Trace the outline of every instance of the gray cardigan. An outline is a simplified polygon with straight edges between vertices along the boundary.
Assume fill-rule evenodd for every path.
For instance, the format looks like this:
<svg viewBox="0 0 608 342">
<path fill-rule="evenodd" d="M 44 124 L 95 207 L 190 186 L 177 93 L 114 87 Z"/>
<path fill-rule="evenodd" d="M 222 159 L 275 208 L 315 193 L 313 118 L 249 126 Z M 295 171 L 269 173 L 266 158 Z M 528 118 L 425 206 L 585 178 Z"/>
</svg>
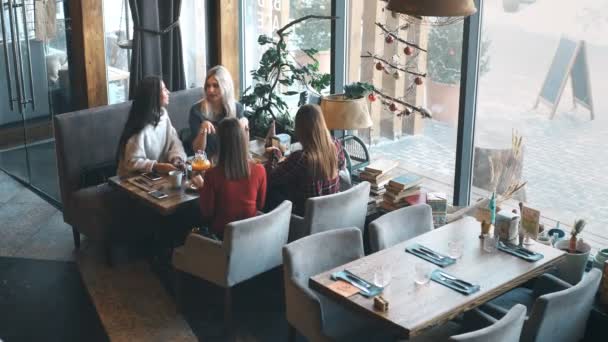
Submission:
<svg viewBox="0 0 608 342">
<path fill-rule="evenodd" d="M 212 120 L 204 115 L 201 111 L 201 103 L 203 100 L 197 102 L 191 107 L 189 117 L 189 123 L 192 141 L 194 140 L 197 134 L 199 134 L 200 125 L 205 121 L 210 121 L 216 127 L 221 119 L 217 120 Z M 210 156 L 216 154 L 218 150 L 218 142 L 216 134 L 210 134 L 207 138 L 207 143 L 205 151 L 209 157 Z M 244 109 L 243 105 L 238 102 L 235 102 L 236 108 L 236 118 L 239 119 L 244 117 Z M 222 118 L 226 117 L 224 112 L 221 117 Z"/>
</svg>

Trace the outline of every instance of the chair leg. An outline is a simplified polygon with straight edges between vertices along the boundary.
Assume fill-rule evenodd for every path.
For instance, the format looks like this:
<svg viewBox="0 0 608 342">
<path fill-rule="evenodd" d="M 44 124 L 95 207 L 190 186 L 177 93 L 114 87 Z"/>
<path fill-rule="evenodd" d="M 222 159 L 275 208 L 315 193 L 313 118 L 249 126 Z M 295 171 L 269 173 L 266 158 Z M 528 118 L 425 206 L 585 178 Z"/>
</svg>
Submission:
<svg viewBox="0 0 608 342">
<path fill-rule="evenodd" d="M 290 324 L 288 322 L 288 341 L 291 342 L 295 342 L 296 340 L 296 331 L 294 327 Z"/>
<path fill-rule="evenodd" d="M 113 267 L 114 265 L 112 255 L 112 243 L 111 245 L 110 241 L 104 241 L 103 244 L 104 256 L 106 263 L 107 266 L 109 267 Z"/>
<path fill-rule="evenodd" d="M 229 287 L 225 288 L 224 299 L 224 315 L 225 329 L 228 337 L 232 336 L 233 331 L 232 320 L 232 298 L 231 289 L 232 288 Z"/>
<path fill-rule="evenodd" d="M 80 249 L 80 243 L 81 241 L 80 234 L 76 228 L 72 227 L 73 236 L 75 248 L 76 250 Z"/>
</svg>

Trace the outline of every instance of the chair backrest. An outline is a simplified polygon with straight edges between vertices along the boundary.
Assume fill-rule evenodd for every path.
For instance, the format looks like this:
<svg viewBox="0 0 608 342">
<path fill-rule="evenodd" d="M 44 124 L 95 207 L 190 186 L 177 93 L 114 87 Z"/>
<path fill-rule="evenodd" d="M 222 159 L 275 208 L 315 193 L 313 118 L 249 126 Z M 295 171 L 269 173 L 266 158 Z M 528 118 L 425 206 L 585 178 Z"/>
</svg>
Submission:
<svg viewBox="0 0 608 342">
<path fill-rule="evenodd" d="M 388 213 L 371 222 L 369 226 L 369 238 L 371 251 L 374 252 L 387 248 L 430 231 L 433 229 L 432 208 L 426 204 L 418 204 L 413 206 L 402 208 Z"/>
<path fill-rule="evenodd" d="M 286 314 L 288 322 L 309 339 L 314 340 L 313 336 L 319 336 L 323 330 L 323 304 L 327 299 L 313 292 L 307 285 L 310 277 L 338 266 L 363 257 L 363 244 L 361 232 L 358 228 L 350 228 L 336 229 L 304 237 L 283 247 L 283 260 L 286 303 Z"/>
<path fill-rule="evenodd" d="M 226 274 L 228 286 L 232 286 L 269 270 L 282 264 L 281 249 L 287 243 L 292 205 L 291 201 L 285 201 L 268 213 L 228 224 L 225 229 L 223 245 L 229 260 Z"/>
<path fill-rule="evenodd" d="M 362 182 L 345 191 L 334 194 L 310 198 L 306 200 L 305 209 L 304 224 L 306 228 L 305 235 L 313 234 L 337 228 L 352 227 L 358 227 L 363 233 L 367 208 L 367 203 L 369 198 L 370 186 L 370 182 Z"/>
<path fill-rule="evenodd" d="M 131 106 L 131 101 L 113 105 L 97 107 L 58 115 L 54 117 L 54 124 L 59 181 L 62 200 L 64 208 L 64 219 L 70 223 L 71 207 L 70 203 L 72 193 L 81 187 L 81 179 L 85 170 L 90 170 L 100 165 L 107 165 L 115 162 L 118 143 Z M 173 92 L 170 99 L 169 111 L 172 122 L 177 130 L 188 125 L 189 108 L 200 96 L 203 91 L 199 88 Z"/>
<path fill-rule="evenodd" d="M 577 284 L 567 289 L 540 296 L 535 302 L 528 319 L 524 326 L 522 337 L 522 341 L 577 341 L 583 338 L 587 320 L 589 316 L 595 295 L 599 286 L 602 272 L 594 268 Z"/>
<path fill-rule="evenodd" d="M 518 342 L 520 338 L 524 321 L 526 317 L 526 307 L 521 304 L 517 304 L 509 310 L 507 314 L 495 323 L 482 329 L 450 337 L 449 341 L 472 342 L 500 341 L 501 342 Z"/>
</svg>

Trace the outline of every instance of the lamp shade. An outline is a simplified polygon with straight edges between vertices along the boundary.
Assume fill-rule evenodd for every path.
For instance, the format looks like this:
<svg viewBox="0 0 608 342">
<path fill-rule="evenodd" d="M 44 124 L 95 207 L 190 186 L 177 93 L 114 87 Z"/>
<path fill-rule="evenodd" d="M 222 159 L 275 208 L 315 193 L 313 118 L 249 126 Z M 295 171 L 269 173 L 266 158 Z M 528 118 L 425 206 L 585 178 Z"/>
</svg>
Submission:
<svg viewBox="0 0 608 342">
<path fill-rule="evenodd" d="M 466 16 L 474 14 L 477 10 L 473 0 L 389 0 L 387 7 L 388 10 L 413 16 L 453 17 Z"/>
<path fill-rule="evenodd" d="M 323 97 L 320 105 L 322 109 L 326 124 L 329 129 L 341 129 L 345 130 L 352 129 L 367 128 L 372 126 L 372 121 L 369 114 L 368 105 L 365 97 L 354 99 L 347 98 L 342 94 L 336 94 Z"/>
</svg>

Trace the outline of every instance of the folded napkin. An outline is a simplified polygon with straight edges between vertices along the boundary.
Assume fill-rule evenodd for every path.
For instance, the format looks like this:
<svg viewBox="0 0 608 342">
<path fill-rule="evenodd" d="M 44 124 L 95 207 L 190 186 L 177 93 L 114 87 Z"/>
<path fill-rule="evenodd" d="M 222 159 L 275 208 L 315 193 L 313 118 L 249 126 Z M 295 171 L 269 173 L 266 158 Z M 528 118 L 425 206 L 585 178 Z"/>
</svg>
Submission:
<svg viewBox="0 0 608 342">
<path fill-rule="evenodd" d="M 499 241 L 498 245 L 498 249 L 500 250 L 518 257 L 530 262 L 534 262 L 540 260 L 545 256 L 543 254 L 532 251 L 523 247 Z"/>
<path fill-rule="evenodd" d="M 445 267 L 455 263 L 456 259 L 450 257 L 437 252 L 429 248 L 416 243 L 406 247 L 405 251 L 417 256 L 441 267 Z"/>
<path fill-rule="evenodd" d="M 472 284 L 468 282 L 458 279 L 458 278 L 446 273 L 440 269 L 435 269 L 431 275 L 431 279 L 436 282 L 452 289 L 463 294 L 468 295 L 479 291 L 480 287 L 479 285 Z"/>
<path fill-rule="evenodd" d="M 331 280 L 343 280 L 360 289 L 359 293 L 364 296 L 369 298 L 381 294 L 383 290 L 383 288 L 370 283 L 346 270 L 336 272 L 331 275 Z"/>
</svg>

